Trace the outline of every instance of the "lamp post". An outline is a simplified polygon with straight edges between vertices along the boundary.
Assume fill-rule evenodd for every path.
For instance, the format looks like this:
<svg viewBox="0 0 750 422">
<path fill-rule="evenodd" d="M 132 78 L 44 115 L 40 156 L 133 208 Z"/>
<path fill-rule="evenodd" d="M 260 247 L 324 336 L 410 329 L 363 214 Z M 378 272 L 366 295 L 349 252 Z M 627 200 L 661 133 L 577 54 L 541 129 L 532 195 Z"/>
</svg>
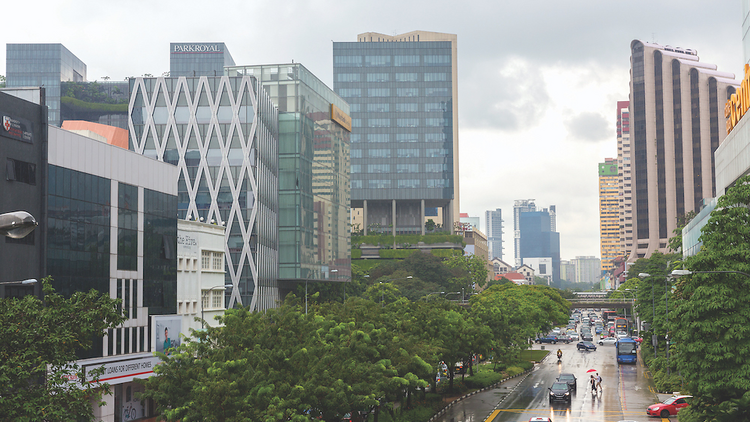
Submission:
<svg viewBox="0 0 750 422">
<path fill-rule="evenodd" d="M 234 286 L 231 284 L 226 285 L 226 284 L 224 285 L 214 286 L 207 290 L 209 293 L 208 295 L 210 299 L 210 292 L 213 290 L 221 288 L 231 288 Z M 204 310 L 205 306 L 203 306 L 203 300 L 201 300 L 201 328 L 204 329 L 205 327 L 204 314 Z"/>
<path fill-rule="evenodd" d="M 1 214 L 0 215 L 0 235 L 18 239 L 24 237 L 34 230 L 38 224 L 34 217 L 29 213 L 25 211 L 17 211 Z"/>
<path fill-rule="evenodd" d="M 671 272 L 671 276 L 680 276 L 696 274 L 707 273 L 734 273 L 743 275 L 750 278 L 750 274 L 744 272 L 738 271 L 693 271 L 681 269 L 676 269 Z"/>
<path fill-rule="evenodd" d="M 653 326 L 655 317 L 655 309 L 654 292 L 653 285 L 651 286 L 652 298 L 652 321 L 650 321 L 652 326 Z M 656 348 L 655 333 L 652 338 L 652 344 L 654 347 L 655 358 L 657 355 L 657 350 Z M 638 277 L 642 279 L 645 278 L 651 277 L 651 275 L 647 273 L 639 273 Z"/>
<path fill-rule="evenodd" d="M 39 281 L 36 279 L 25 279 L 27 280 L 18 281 L 14 281 L 0 282 L 0 285 L 32 285 L 37 283 Z"/>
</svg>

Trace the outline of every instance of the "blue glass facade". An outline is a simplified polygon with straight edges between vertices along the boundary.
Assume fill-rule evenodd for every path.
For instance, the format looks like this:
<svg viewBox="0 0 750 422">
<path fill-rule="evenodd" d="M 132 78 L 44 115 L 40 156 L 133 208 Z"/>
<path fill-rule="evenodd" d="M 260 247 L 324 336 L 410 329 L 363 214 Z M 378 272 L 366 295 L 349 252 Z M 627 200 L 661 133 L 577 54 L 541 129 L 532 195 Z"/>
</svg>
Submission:
<svg viewBox="0 0 750 422">
<path fill-rule="evenodd" d="M 454 115 L 453 44 L 448 41 L 407 41 L 403 42 L 337 42 L 333 43 L 334 90 L 350 104 L 352 121 L 351 148 L 351 199 L 353 208 L 365 208 L 366 230 L 387 231 L 390 225 L 396 233 L 421 233 L 423 229 L 424 208 L 450 207 L 456 198 L 454 148 Z"/>
<path fill-rule="evenodd" d="M 48 108 L 48 123 L 54 125 L 61 126 L 61 97 L 60 86 L 62 81 L 68 81 L 81 82 L 86 80 L 86 65 L 61 44 L 6 44 L 6 86 L 10 88 L 19 87 L 35 87 L 44 86 L 46 91 L 46 104 Z"/>
<path fill-rule="evenodd" d="M 559 233 L 551 230 L 553 220 L 549 212 L 546 209 L 542 211 L 535 211 L 519 212 L 520 243 L 519 241 L 520 249 L 519 254 L 521 259 L 526 258 L 544 258 L 548 257 L 552 259 L 552 273 L 553 281 L 560 282 L 560 240 Z"/>
</svg>

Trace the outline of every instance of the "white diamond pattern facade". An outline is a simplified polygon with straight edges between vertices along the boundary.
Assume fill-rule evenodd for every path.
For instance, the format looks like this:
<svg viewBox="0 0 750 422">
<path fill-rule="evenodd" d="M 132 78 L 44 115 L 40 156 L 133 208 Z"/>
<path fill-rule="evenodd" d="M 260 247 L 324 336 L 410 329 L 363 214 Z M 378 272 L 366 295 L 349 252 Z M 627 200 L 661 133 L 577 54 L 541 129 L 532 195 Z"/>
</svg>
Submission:
<svg viewBox="0 0 750 422">
<path fill-rule="evenodd" d="M 253 77 L 203 77 L 197 78 L 131 78 L 129 112 L 130 148 L 141 154 L 176 165 L 179 169 L 178 192 L 178 218 L 225 224 L 226 282 L 233 285 L 227 306 L 248 305 L 254 310 L 264 310 L 277 306 L 279 295 L 277 284 L 278 274 L 278 112 L 268 96 Z"/>
</svg>

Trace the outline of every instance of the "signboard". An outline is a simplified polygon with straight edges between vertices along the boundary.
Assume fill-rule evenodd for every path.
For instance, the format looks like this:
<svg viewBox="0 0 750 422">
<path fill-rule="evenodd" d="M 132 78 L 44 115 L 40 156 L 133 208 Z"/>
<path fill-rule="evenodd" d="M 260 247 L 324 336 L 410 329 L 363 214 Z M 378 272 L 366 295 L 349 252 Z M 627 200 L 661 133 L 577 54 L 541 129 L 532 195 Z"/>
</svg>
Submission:
<svg viewBox="0 0 750 422">
<path fill-rule="evenodd" d="M 223 53 L 223 44 L 205 43 L 174 43 L 171 45 L 172 49 L 171 54 L 192 53 L 207 53 L 212 54 L 219 53 Z"/>
<path fill-rule="evenodd" d="M 729 134 L 738 123 L 750 107 L 750 65 L 745 63 L 745 73 L 740 86 L 725 104 L 725 113 L 727 134 Z"/>
<path fill-rule="evenodd" d="M 192 235 L 188 233 L 178 230 L 177 241 L 177 256 L 191 256 L 195 257 L 199 256 L 200 250 L 199 251 L 198 239 Z"/>
<path fill-rule="evenodd" d="M 92 369 L 104 366 L 104 372 L 100 377 L 99 382 L 114 385 L 132 381 L 135 378 L 147 378 L 153 375 L 153 370 L 160 362 L 160 358 L 153 356 L 149 356 L 136 359 L 128 360 L 106 363 L 102 365 L 91 365 L 86 367 Z"/>
<path fill-rule="evenodd" d="M 0 128 L 0 132 L 3 136 L 20 141 L 29 143 L 33 143 L 33 125 L 27 120 L 22 118 L 16 117 L 4 112 L 0 112 L 2 128 Z"/>
<path fill-rule="evenodd" d="M 352 125 L 351 117 L 345 113 L 340 109 L 333 104 L 331 104 L 331 120 L 335 121 L 345 129 L 351 133 Z"/>
<path fill-rule="evenodd" d="M 179 346 L 181 342 L 180 336 L 182 328 L 182 317 L 175 315 L 170 315 L 166 316 L 152 316 L 152 327 L 154 327 L 152 337 L 152 350 L 170 355 L 169 349 Z"/>
</svg>

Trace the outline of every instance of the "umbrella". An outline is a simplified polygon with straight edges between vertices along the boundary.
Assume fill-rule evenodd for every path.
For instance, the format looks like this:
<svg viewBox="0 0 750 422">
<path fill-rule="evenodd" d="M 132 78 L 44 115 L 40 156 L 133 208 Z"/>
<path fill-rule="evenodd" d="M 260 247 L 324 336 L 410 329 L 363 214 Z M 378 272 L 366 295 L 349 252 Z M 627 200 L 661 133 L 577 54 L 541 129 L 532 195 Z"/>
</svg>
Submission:
<svg viewBox="0 0 750 422">
<path fill-rule="evenodd" d="M 597 372 L 597 370 L 595 369 L 590 369 L 586 372 L 588 373 Z"/>
</svg>

